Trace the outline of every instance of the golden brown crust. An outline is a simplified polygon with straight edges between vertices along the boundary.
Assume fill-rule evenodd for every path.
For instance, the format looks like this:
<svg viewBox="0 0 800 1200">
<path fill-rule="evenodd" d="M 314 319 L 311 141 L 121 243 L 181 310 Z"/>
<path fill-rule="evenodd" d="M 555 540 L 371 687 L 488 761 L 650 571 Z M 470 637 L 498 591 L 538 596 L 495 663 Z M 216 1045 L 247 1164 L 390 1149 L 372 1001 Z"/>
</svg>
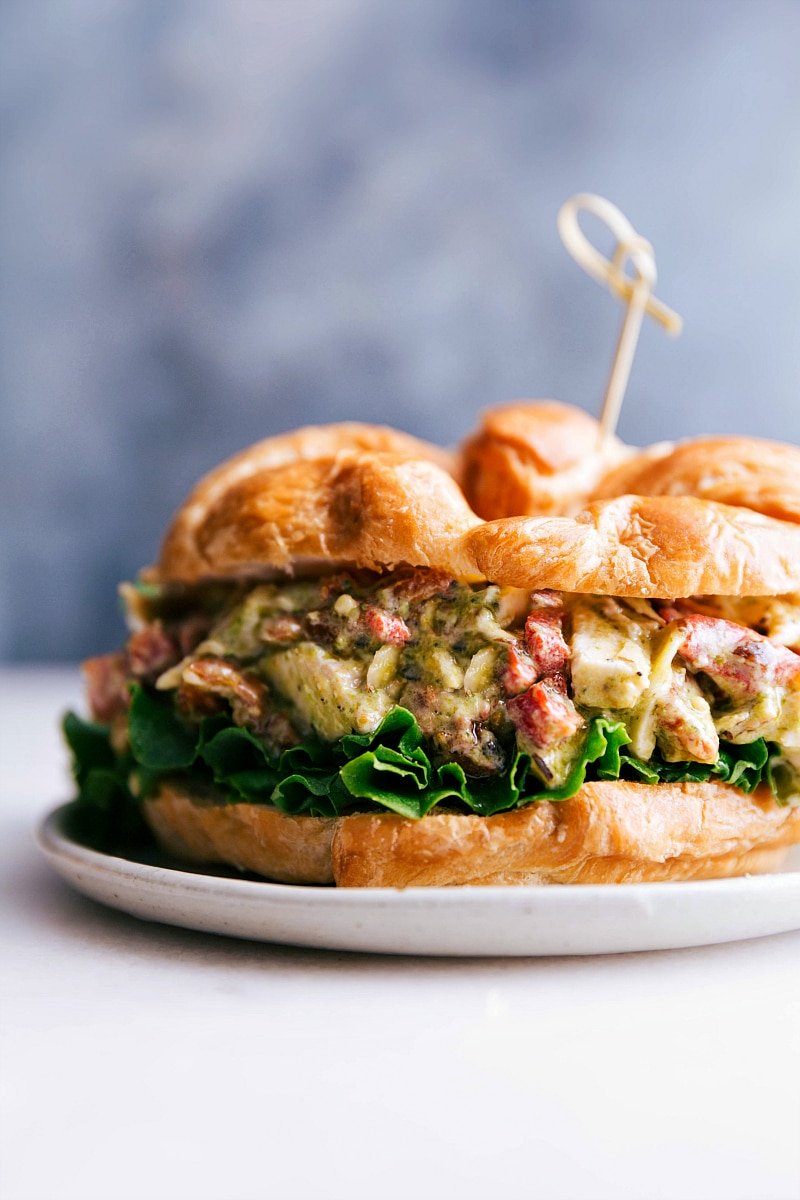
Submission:
<svg viewBox="0 0 800 1200">
<path fill-rule="evenodd" d="M 769 796 L 755 799 L 718 784 L 649 785 L 621 782 L 586 784 L 574 798 L 563 803 L 540 802 L 488 819 L 470 815 L 445 814 L 413 823 L 388 814 L 362 814 L 351 817 L 337 836 L 336 882 L 341 886 L 438 886 L 456 883 L 611 883 L 712 877 L 740 873 L 740 859 L 750 870 L 751 852 L 773 851 L 800 839 L 800 810 L 779 809 Z"/>
<path fill-rule="evenodd" d="M 472 569 L 461 553 L 462 535 L 479 523 L 452 477 L 433 462 L 390 453 L 343 451 L 333 458 L 294 462 L 260 470 L 222 489 L 214 488 L 202 514 L 195 500 L 190 537 L 180 510 L 161 552 L 158 571 L 161 580 L 191 582 L 206 578 L 281 571 L 293 574 L 349 565 L 381 571 L 402 564 L 442 569 L 456 575 L 469 575 Z"/>
<path fill-rule="evenodd" d="M 168 530 L 161 552 L 161 568 L 164 578 L 190 580 L 198 577 L 196 534 L 198 529 L 224 500 L 227 494 L 254 477 L 296 463 L 329 462 L 343 451 L 360 451 L 393 454 L 397 456 L 434 462 L 445 472 L 454 473 L 457 467 L 456 459 L 452 452 L 389 427 L 352 422 L 344 422 L 321 426 L 308 426 L 263 440 L 247 448 L 219 465 L 200 480 L 176 514 Z"/>
<path fill-rule="evenodd" d="M 580 409 L 553 401 L 520 402 L 491 409 L 484 413 L 479 431 L 464 443 L 461 453 L 463 485 L 466 496 L 473 509 L 486 521 L 521 515 L 561 515 L 577 511 L 596 488 L 601 477 L 630 453 L 617 438 L 610 438 L 601 443 L 598 422 Z"/>
<path fill-rule="evenodd" d="M 144 802 L 146 818 L 161 847 L 180 861 L 199 863 L 220 863 L 260 874 L 279 882 L 325 884 L 333 883 L 331 846 L 335 825 L 333 820 L 311 817 L 291 817 L 265 805 L 240 804 L 218 805 L 194 797 L 178 787 L 162 785 L 157 796 Z"/>
<path fill-rule="evenodd" d="M 721 784 L 641 784 L 619 782 L 586 784 L 575 797 L 562 803 L 541 802 L 489 818 L 437 811 L 415 822 L 389 813 L 364 813 L 338 818 L 291 817 L 260 805 L 214 805 L 195 800 L 177 788 L 165 788 L 146 804 L 146 816 L 162 847 L 187 861 L 225 863 L 284 882 L 334 883 L 346 887 L 389 887 L 506 884 L 609 883 L 716 878 L 773 868 L 781 851 L 800 840 L 800 808 L 779 808 L 766 791 L 750 796 Z"/>
<path fill-rule="evenodd" d="M 503 585 L 628 596 L 677 597 L 708 593 L 723 595 L 777 595 L 800 589 L 800 526 L 751 511 L 689 496 L 622 497 L 594 502 L 573 517 L 510 518 L 484 523 L 472 512 L 454 478 L 435 463 L 396 454 L 346 450 L 330 458 L 295 461 L 253 472 L 233 483 L 215 483 L 202 500 L 195 496 L 177 515 L 161 553 L 158 578 L 189 583 L 207 578 L 321 571 L 346 566 L 383 571 L 402 564 L 439 569 L 463 579 L 485 578 Z M 649 471 L 658 470 L 658 462 L 649 461 Z"/>
<path fill-rule="evenodd" d="M 636 456 L 608 472 L 595 489 L 592 498 L 607 498 L 624 494 L 678 496 L 691 496 L 749 509 L 777 519 L 796 523 L 800 522 L 800 448 L 755 438 L 735 437 L 710 437 L 691 440 L 673 449 L 655 447 Z"/>
<path fill-rule="evenodd" d="M 478 525 L 465 536 L 465 553 L 483 577 L 510 586 L 625 596 L 678 598 L 702 594 L 737 596 L 779 595 L 797 590 L 800 585 L 800 528 L 751 511 L 688 497 L 625 497 L 592 503 L 574 518 L 514 518 Z"/>
</svg>

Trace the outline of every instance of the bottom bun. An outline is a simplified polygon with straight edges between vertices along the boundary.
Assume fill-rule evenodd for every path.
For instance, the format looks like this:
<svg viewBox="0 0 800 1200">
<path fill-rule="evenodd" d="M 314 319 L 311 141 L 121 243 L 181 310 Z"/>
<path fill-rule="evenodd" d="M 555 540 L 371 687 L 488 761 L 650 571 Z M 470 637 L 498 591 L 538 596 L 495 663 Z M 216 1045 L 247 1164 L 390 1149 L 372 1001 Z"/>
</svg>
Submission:
<svg viewBox="0 0 800 1200">
<path fill-rule="evenodd" d="M 800 841 L 800 808 L 780 808 L 766 790 L 750 796 L 721 784 L 646 784 L 606 782 L 586 784 L 572 799 L 561 803 L 539 802 L 488 818 L 439 810 L 417 821 L 375 811 L 334 818 L 291 816 L 267 806 L 242 803 L 218 804 L 175 786 L 165 786 L 144 804 L 146 818 L 162 849 L 185 862 L 226 864 L 279 882 L 364 887 L 616 883 L 720 878 L 775 869 L 791 844 Z"/>
</svg>

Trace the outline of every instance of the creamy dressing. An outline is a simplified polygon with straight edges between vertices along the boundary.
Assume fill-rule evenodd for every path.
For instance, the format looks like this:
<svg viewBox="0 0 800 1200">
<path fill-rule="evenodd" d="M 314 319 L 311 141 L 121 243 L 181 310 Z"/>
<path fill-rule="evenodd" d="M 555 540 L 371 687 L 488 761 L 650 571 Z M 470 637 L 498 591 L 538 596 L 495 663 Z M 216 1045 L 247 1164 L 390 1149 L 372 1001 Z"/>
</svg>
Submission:
<svg viewBox="0 0 800 1200">
<path fill-rule="evenodd" d="M 687 614 L 736 622 L 759 651 L 750 629 L 769 636 L 777 646 L 800 647 L 800 595 L 765 599 L 704 598 L 677 602 L 674 610 L 658 602 L 548 593 L 536 595 L 495 585 L 466 585 L 422 571 L 407 578 L 365 580 L 343 577 L 285 584 L 261 584 L 235 596 L 190 655 L 159 677 L 161 690 L 181 689 L 191 663 L 206 656 L 232 660 L 267 684 L 273 702 L 301 732 L 333 741 L 350 732 L 371 732 L 396 703 L 409 708 L 444 760 L 451 757 L 477 776 L 503 769 L 515 739 L 534 758 L 534 768 L 548 787 L 564 781 L 581 749 L 588 720 L 602 714 L 624 724 L 631 739 L 631 752 L 645 761 L 658 751 L 666 761 L 717 762 L 720 740 L 742 744 L 762 738 L 781 746 L 786 779 L 800 773 L 800 673 L 790 669 L 753 690 L 759 667 L 758 653 L 750 656 L 747 696 L 684 660 Z M 566 660 L 560 670 L 562 693 L 579 726 L 549 740 L 516 720 L 513 701 L 540 678 L 525 621 L 533 606 L 540 615 L 556 613 Z M 136 623 L 149 619 L 136 604 Z"/>
</svg>

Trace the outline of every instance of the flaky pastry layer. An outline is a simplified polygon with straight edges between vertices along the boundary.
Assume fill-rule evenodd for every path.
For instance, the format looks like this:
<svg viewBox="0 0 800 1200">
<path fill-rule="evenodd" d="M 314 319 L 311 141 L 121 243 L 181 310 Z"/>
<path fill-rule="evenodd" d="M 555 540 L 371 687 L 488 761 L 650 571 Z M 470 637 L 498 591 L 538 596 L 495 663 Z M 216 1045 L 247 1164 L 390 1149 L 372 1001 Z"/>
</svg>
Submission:
<svg viewBox="0 0 800 1200">
<path fill-rule="evenodd" d="M 461 476 L 466 499 L 485 521 L 521 515 L 567 515 L 579 510 L 611 469 L 634 453 L 614 436 L 601 441 L 599 423 L 581 409 L 554 401 L 519 401 L 487 410 L 482 416 L 478 431 L 464 442 L 461 451 Z"/>
<path fill-rule="evenodd" d="M 165 786 L 145 804 L 145 815 L 162 849 L 185 862 L 224 864 L 281 882 L 336 885 L 344 887 L 388 887 L 517 884 L 615 883 L 718 878 L 773 869 L 786 848 L 800 840 L 800 809 L 777 807 L 768 791 L 749 796 L 731 787 L 710 783 L 649 785 L 623 782 L 587 783 L 574 798 L 561 803 L 541 802 L 491 817 L 436 811 L 415 822 L 389 813 L 363 813 L 337 818 L 291 816 L 264 805 L 208 803 L 175 786 Z"/>
<path fill-rule="evenodd" d="M 330 463 L 342 452 L 371 452 L 436 463 L 446 473 L 456 473 L 460 467 L 452 452 L 389 427 L 353 422 L 342 422 L 319 426 L 308 426 L 259 441 L 220 464 L 199 481 L 172 520 L 161 551 L 161 570 L 166 577 L 191 581 L 209 574 L 215 567 L 214 556 L 207 562 L 202 548 L 209 535 L 202 530 L 209 519 L 219 529 L 219 515 L 229 512 L 238 495 L 253 497 L 259 488 L 251 482 L 260 476 L 268 488 L 275 488 L 277 500 L 274 543 L 280 545 L 283 537 L 284 549 L 278 552 L 278 558 L 290 556 L 299 521 L 286 527 L 286 510 L 281 508 L 281 500 L 288 500 L 290 508 L 303 490 L 303 472 L 280 471 L 295 464 Z M 314 505 L 314 490 L 321 487 L 319 473 L 316 482 L 310 481 L 308 504 L 313 515 L 319 513 L 320 504 Z"/>
<path fill-rule="evenodd" d="M 665 447 L 661 453 L 654 453 L 655 448 L 633 456 L 607 473 L 593 492 L 592 499 L 604 499 L 625 494 L 648 496 L 690 496 L 748 509 L 783 521 L 800 522 L 800 448 L 755 438 L 735 437 L 709 437 L 693 439 L 673 448 Z"/>
<path fill-rule="evenodd" d="M 454 478 L 432 461 L 383 452 L 345 450 L 330 458 L 296 461 L 254 471 L 223 486 L 217 481 L 203 493 L 202 485 L 178 513 L 165 542 L 155 576 L 163 581 L 192 583 L 211 578 L 323 572 L 345 566 L 380 571 L 402 565 L 440 569 L 460 579 L 486 579 L 502 585 L 627 596 L 678 598 L 697 594 L 778 595 L 800 590 L 800 524 L 775 519 L 749 509 L 687 496 L 625 496 L 594 502 L 571 517 L 512 517 L 485 523 L 472 511 Z"/>
</svg>

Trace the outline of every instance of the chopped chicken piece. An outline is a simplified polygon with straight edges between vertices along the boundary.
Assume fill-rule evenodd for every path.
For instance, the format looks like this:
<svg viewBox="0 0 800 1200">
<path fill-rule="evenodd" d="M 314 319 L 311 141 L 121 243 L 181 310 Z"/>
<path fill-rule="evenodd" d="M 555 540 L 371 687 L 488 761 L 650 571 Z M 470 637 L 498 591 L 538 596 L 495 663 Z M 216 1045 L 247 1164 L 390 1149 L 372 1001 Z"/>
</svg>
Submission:
<svg viewBox="0 0 800 1200">
<path fill-rule="evenodd" d="M 334 741 L 351 732 L 367 733 L 373 731 L 392 706 L 400 683 L 370 691 L 366 687 L 366 669 L 357 661 L 339 658 L 319 646 L 304 641 L 288 649 L 277 652 L 263 662 L 262 669 L 281 696 L 290 703 L 303 727 L 326 740 Z"/>
<path fill-rule="evenodd" d="M 574 698 L 578 704 L 591 708 L 627 710 L 633 708 L 648 686 L 650 679 L 650 652 L 641 627 L 612 605 L 576 605 L 572 614 L 571 671 Z"/>
<path fill-rule="evenodd" d="M 719 755 L 719 737 L 715 728 L 709 705 L 696 681 L 683 670 L 672 669 L 671 685 L 656 705 L 657 731 L 657 741 L 664 758 L 668 761 L 695 761 L 705 763 L 715 763 Z"/>
</svg>

